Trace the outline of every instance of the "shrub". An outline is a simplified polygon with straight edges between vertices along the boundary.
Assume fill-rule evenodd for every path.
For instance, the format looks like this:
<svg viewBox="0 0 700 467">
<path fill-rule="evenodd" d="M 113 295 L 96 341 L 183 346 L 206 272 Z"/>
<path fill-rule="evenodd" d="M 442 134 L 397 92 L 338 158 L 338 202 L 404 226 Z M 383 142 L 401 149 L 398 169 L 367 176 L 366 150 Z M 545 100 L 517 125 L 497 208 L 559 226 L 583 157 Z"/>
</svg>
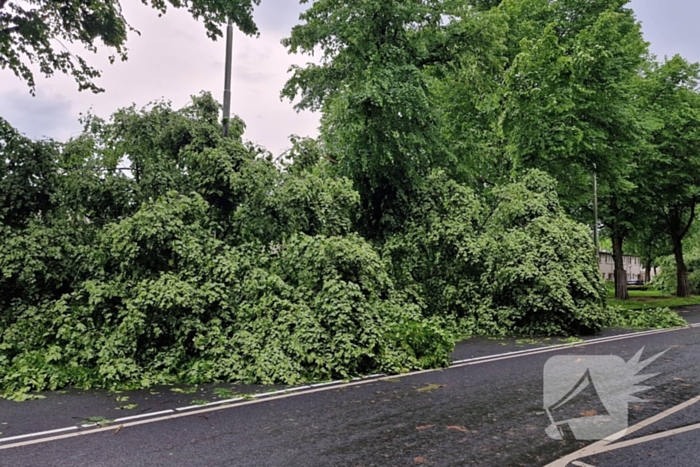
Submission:
<svg viewBox="0 0 700 467">
<path fill-rule="evenodd" d="M 487 206 L 468 189 L 459 185 L 437 172 L 430 177 L 422 194 L 418 199 L 406 232 L 390 239 L 385 246 L 385 253 L 393 262 L 393 274 L 397 281 L 421 299 L 426 315 L 454 316 L 459 320 L 462 331 L 468 334 L 571 334 L 596 332 L 608 317 L 605 304 L 605 290 L 593 252 L 593 246 L 586 228 L 565 216 L 558 204 L 554 181 L 542 172 L 532 171 L 519 182 L 495 190 L 493 206 Z"/>
<path fill-rule="evenodd" d="M 585 334 L 597 331 L 607 316 L 604 284 L 600 276 L 588 228 L 566 217 L 559 205 L 553 180 L 542 172 L 532 171 L 519 182 L 505 186 L 495 192 L 496 206 L 486 226 L 485 259 L 485 271 L 481 278 L 485 299 L 482 303 L 494 310 L 511 332 L 527 334 Z"/>
<path fill-rule="evenodd" d="M 425 320 L 418 309 L 397 293 L 382 261 L 368 243 L 355 235 L 336 237 L 293 235 L 272 254 L 258 244 L 231 247 L 212 237 L 205 213 L 209 205 L 196 194 L 186 196 L 170 193 L 165 197 L 142 207 L 135 215 L 103 230 L 92 256 L 91 276 L 56 301 L 21 307 L 16 320 L 4 330 L 0 344 L 0 386 L 10 394 L 30 390 L 53 389 L 64 386 L 136 387 L 169 382 L 239 381 L 253 383 L 294 383 L 385 371 L 395 372 L 447 364 L 452 347 L 452 336 L 442 328 L 439 320 Z"/>
<path fill-rule="evenodd" d="M 687 325 L 687 322 L 674 311 L 668 308 L 659 308 L 640 310 L 629 310 L 618 307 L 611 307 L 612 315 L 606 326 L 617 327 L 647 329 L 660 329 L 683 326 Z"/>
</svg>

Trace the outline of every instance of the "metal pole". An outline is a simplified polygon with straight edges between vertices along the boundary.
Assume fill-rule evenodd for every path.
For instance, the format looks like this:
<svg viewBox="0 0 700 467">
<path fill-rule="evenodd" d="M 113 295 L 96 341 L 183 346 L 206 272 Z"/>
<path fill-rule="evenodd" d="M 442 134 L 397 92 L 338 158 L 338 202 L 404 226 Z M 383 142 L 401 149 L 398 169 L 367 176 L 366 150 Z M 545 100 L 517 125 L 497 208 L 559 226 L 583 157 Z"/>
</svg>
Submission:
<svg viewBox="0 0 700 467">
<path fill-rule="evenodd" d="M 231 81 L 232 59 L 233 31 L 233 25 L 229 20 L 226 33 L 226 47 L 225 70 L 224 96 L 223 109 L 223 136 L 228 138 L 229 132 L 230 121 L 231 91 Z"/>
<path fill-rule="evenodd" d="M 597 172 L 594 171 L 593 178 L 594 200 L 594 229 L 593 227 L 595 250 L 596 248 L 596 253 L 599 257 L 600 251 L 599 243 L 598 222 L 598 210 L 597 187 Z M 594 167 L 595 170 L 595 164 Z"/>
</svg>

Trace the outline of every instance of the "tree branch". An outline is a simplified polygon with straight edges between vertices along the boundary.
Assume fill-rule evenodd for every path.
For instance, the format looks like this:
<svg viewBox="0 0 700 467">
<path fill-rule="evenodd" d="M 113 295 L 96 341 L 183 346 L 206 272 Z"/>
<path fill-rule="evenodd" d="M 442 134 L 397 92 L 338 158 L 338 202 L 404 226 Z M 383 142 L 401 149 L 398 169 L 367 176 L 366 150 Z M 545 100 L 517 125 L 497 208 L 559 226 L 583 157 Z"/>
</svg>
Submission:
<svg viewBox="0 0 700 467">
<path fill-rule="evenodd" d="M 8 35 L 19 30 L 21 28 L 18 26 L 14 26 L 10 27 L 3 29 L 0 30 L 0 34 L 6 34 Z M 0 7 L 1 9 L 1 5 Z"/>
<path fill-rule="evenodd" d="M 685 237 L 694 221 L 696 208 L 696 201 L 697 200 L 693 199 L 692 203 L 690 216 L 686 225 L 682 232 L 680 237 L 681 239 Z"/>
</svg>

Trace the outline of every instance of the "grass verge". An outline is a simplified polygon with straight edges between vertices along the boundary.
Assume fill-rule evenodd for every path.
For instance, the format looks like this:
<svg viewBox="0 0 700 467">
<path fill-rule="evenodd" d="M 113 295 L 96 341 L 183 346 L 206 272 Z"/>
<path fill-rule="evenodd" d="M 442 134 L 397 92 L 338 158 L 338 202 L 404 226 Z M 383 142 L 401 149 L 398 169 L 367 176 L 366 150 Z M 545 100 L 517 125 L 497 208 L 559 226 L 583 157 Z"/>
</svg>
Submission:
<svg viewBox="0 0 700 467">
<path fill-rule="evenodd" d="M 619 300 L 614 298 L 614 291 L 608 290 L 608 295 L 607 302 L 609 306 L 621 308 L 625 310 L 643 310 L 659 308 L 670 308 L 694 305 L 700 305 L 700 296 L 693 296 L 685 298 L 669 295 L 657 290 L 629 290 L 630 300 Z"/>
</svg>

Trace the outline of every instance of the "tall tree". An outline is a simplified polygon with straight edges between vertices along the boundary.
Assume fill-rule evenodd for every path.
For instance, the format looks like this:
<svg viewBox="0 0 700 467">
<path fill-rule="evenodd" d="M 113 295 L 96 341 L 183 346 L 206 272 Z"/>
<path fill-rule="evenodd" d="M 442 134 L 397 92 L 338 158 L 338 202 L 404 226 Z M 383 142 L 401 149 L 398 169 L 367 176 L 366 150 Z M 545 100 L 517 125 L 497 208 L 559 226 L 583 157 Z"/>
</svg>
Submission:
<svg viewBox="0 0 700 467">
<path fill-rule="evenodd" d="M 338 0 L 318 0 L 301 17 L 304 23 L 294 27 L 290 37 L 282 42 L 292 52 L 312 53 L 318 47 L 322 52 L 321 64 L 292 68 L 293 75 L 281 93 L 289 99 L 300 98 L 296 109 L 323 110 L 322 137 L 329 151 L 338 159 L 340 172 L 352 178 L 362 197 L 365 231 L 371 235 L 398 228 L 403 210 L 430 167 L 450 165 L 450 158 L 441 136 L 441 115 L 430 87 L 433 77 L 430 72 L 437 67 L 455 65 L 465 53 L 488 53 L 489 45 L 495 41 L 488 23 L 478 21 L 480 15 L 459 0 L 360 0 L 349 2 Z"/>
<path fill-rule="evenodd" d="M 557 179 L 559 195 L 567 212 L 579 220 L 592 224 L 592 174 L 596 171 L 601 187 L 601 218 L 615 238 L 617 297 L 627 298 L 626 277 L 622 257 L 623 243 L 632 225 L 629 195 L 634 193 L 634 184 L 629 181 L 631 168 L 628 163 L 644 142 L 644 129 L 638 122 L 632 83 L 647 54 L 647 45 L 642 38 L 640 26 L 624 0 L 505 0 L 501 2 L 470 0 L 478 9 L 502 10 L 509 17 L 502 66 L 493 67 L 491 80 L 481 80 L 473 70 L 468 70 L 446 85 L 447 131 L 460 163 L 472 174 L 472 183 L 477 187 L 496 183 L 530 168 L 545 170 Z"/>
<path fill-rule="evenodd" d="M 524 20 L 511 26 L 514 35 L 524 37 L 516 42 L 519 49 L 505 75 L 506 94 L 504 118 L 504 128 L 517 163 L 523 167 L 534 167 L 546 170 L 559 181 L 559 193 L 571 214 L 577 215 L 576 210 L 590 203 L 592 174 L 595 169 L 601 181 L 618 179 L 621 162 L 631 155 L 639 140 L 631 95 L 631 80 L 636 74 L 647 52 L 647 45 L 643 40 L 640 27 L 631 10 L 624 7 L 626 0 L 598 0 L 592 1 L 570 0 L 505 0 L 504 6 L 514 22 L 522 15 Z"/>
<path fill-rule="evenodd" d="M 27 82 L 33 93 L 35 86 L 34 74 L 29 65 L 36 64 L 43 75 L 50 76 L 57 71 L 72 75 L 81 90 L 103 91 L 93 80 L 100 76 L 100 71 L 94 68 L 80 55 L 68 48 L 65 44 L 77 44 L 95 53 L 99 42 L 113 51 L 110 62 L 118 57 L 124 60 L 128 57 L 125 46 L 128 31 L 132 30 L 123 15 L 120 2 L 108 0 L 87 1 L 83 0 L 35 0 L 25 1 L 0 0 L 0 69 L 8 68 L 19 78 Z M 144 0 L 143 3 L 164 14 L 168 7 L 186 9 L 195 18 L 203 21 L 209 37 L 215 40 L 222 35 L 220 25 L 230 20 L 246 34 L 254 36 L 258 31 L 252 17 L 254 5 L 259 5 L 260 0 L 231 0 L 222 2 L 214 0 Z"/>
<path fill-rule="evenodd" d="M 670 237 L 677 269 L 677 297 L 689 297 L 691 292 L 683 251 L 683 241 L 689 232 L 695 219 L 697 205 L 700 200 L 700 93 L 698 87 L 700 76 L 700 64 L 688 62 L 678 55 L 662 63 L 651 62 L 646 70 L 640 83 L 640 95 L 648 112 L 652 127 L 650 135 L 651 149 L 639 158 L 640 176 L 638 180 L 649 206 L 661 221 Z"/>
</svg>

